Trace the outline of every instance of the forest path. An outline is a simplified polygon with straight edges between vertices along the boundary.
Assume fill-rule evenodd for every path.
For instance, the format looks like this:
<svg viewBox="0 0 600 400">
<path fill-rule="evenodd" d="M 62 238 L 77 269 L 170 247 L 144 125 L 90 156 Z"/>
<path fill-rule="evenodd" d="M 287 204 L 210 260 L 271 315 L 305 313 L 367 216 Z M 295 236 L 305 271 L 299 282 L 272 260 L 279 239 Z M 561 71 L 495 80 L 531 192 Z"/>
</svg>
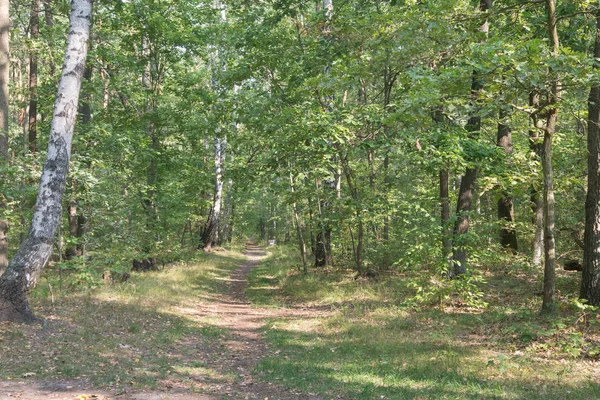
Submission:
<svg viewBox="0 0 600 400">
<path fill-rule="evenodd" d="M 310 318 L 310 314 L 307 310 L 295 309 L 282 309 L 253 307 L 246 298 L 245 292 L 248 285 L 247 278 L 251 271 L 259 265 L 267 254 L 263 249 L 249 242 L 244 253 L 247 259 L 229 278 L 227 293 L 215 299 L 206 302 L 201 308 L 200 313 L 214 324 L 229 331 L 221 348 L 215 348 L 207 349 L 210 356 L 203 360 L 207 367 L 218 371 L 224 376 L 228 374 L 238 376 L 226 384 L 208 382 L 205 386 L 205 390 L 218 393 L 222 396 L 237 399 L 279 399 L 283 400 L 292 399 L 303 399 L 318 400 L 320 397 L 290 391 L 280 386 L 259 381 L 253 376 L 252 371 L 259 361 L 270 353 L 261 331 L 269 318 L 279 318 L 305 316 Z"/>
<path fill-rule="evenodd" d="M 202 400 L 238 399 L 243 400 L 289 400 L 293 399 L 306 400 L 321 400 L 319 396 L 291 391 L 282 386 L 260 381 L 253 373 L 256 365 L 266 356 L 273 355 L 263 337 L 262 330 L 270 318 L 311 318 L 322 316 L 323 312 L 309 309 L 253 307 L 245 296 L 248 275 L 268 254 L 258 246 L 248 243 L 244 253 L 246 260 L 226 279 L 227 289 L 223 293 L 215 295 L 199 294 L 203 299 L 199 306 L 185 311 L 193 318 L 203 322 L 205 326 L 217 327 L 222 333 L 217 340 L 209 341 L 202 344 L 187 343 L 197 348 L 197 353 L 188 356 L 189 360 L 201 364 L 207 373 L 194 382 L 195 389 L 192 393 L 188 388 L 178 388 L 175 382 L 173 388 L 160 388 L 165 391 L 125 391 L 117 394 L 89 388 L 85 382 L 56 382 L 0 381 L 0 400 L 40 400 L 44 399 L 67 400 L 181 400 L 185 399 Z"/>
</svg>

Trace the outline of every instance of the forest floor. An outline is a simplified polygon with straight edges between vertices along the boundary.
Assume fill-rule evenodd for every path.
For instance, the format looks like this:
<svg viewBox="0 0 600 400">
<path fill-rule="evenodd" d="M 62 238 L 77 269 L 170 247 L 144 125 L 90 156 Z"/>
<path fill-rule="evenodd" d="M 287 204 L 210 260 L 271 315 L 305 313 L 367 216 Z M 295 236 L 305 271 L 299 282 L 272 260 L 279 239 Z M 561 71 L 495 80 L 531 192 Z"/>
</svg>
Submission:
<svg viewBox="0 0 600 400">
<path fill-rule="evenodd" d="M 0 326 L 0 378 L 0 400 L 11 399 L 31 400 L 52 399 L 100 399 L 127 399 L 138 400 L 179 399 L 215 400 L 224 398 L 243 399 L 320 399 L 317 395 L 307 394 L 254 378 L 253 372 L 257 363 L 271 352 L 264 340 L 262 332 L 267 320 L 273 318 L 312 318 L 323 315 L 323 311 L 265 307 L 252 307 L 246 298 L 247 276 L 267 254 L 261 248 L 248 244 L 244 253 L 246 259 L 227 277 L 216 277 L 224 283 L 214 294 L 196 293 L 199 301 L 194 304 L 178 304 L 177 311 L 183 317 L 200 323 L 204 329 L 199 334 L 207 337 L 201 339 L 187 332 L 169 345 L 166 356 L 166 371 L 152 371 L 151 360 L 143 361 L 145 350 L 152 351 L 152 346 L 146 349 L 141 345 L 115 343 L 119 352 L 134 359 L 133 363 L 147 366 L 125 369 L 123 377 L 118 376 L 108 384 L 109 390 L 93 389 L 93 384 L 99 380 L 88 375 L 108 370 L 112 367 L 119 370 L 124 362 L 117 358 L 103 362 L 94 362 L 98 371 L 92 371 L 93 366 L 79 369 L 76 361 L 68 357 L 86 357 L 84 347 L 71 355 L 61 355 L 56 343 L 76 349 L 78 343 L 70 343 L 74 338 L 63 334 L 65 330 L 76 330 L 80 328 L 51 320 L 41 327 L 10 325 Z M 134 321 L 127 327 L 128 333 L 148 329 L 144 334 L 152 334 L 143 322 Z M 139 371 L 144 371 L 149 379 L 156 377 L 156 390 L 152 390 L 152 385 L 142 381 Z M 24 354 L 11 354 L 19 345 L 29 350 L 30 356 L 24 359 Z M 81 342 L 89 341 L 90 332 L 80 330 Z M 73 379 L 60 379 L 61 375 L 75 375 Z M 47 348 L 49 337 L 53 338 L 53 347 Z M 116 336 L 125 338 L 126 334 L 117 332 Z M 54 307 L 52 318 L 59 314 Z M 21 365 L 8 365 L 14 360 Z M 110 314 L 97 317 L 111 318 Z"/>
<path fill-rule="evenodd" d="M 162 271 L 135 274 L 126 282 L 96 284 L 85 267 L 61 274 L 50 268 L 32 295 L 32 305 L 45 322 L 37 325 L 0 324 L 0 399 L 121 400 L 311 399 L 411 400 L 440 399 L 539 399 L 600 399 L 600 312 L 577 303 L 578 275 L 558 270 L 559 311 L 551 316 L 539 316 L 540 272 L 514 260 L 478 267 L 483 279 L 479 284 L 487 307 L 469 307 L 453 291 L 422 300 L 414 295 L 440 284 L 426 268 L 398 268 L 375 280 L 357 279 L 351 269 L 310 270 L 306 275 L 299 270 L 292 251 L 284 246 L 269 247 L 269 255 L 258 246 L 247 245 L 243 255 L 240 251 L 220 249 L 213 254 L 193 253 L 195 259 L 170 265 Z"/>
</svg>

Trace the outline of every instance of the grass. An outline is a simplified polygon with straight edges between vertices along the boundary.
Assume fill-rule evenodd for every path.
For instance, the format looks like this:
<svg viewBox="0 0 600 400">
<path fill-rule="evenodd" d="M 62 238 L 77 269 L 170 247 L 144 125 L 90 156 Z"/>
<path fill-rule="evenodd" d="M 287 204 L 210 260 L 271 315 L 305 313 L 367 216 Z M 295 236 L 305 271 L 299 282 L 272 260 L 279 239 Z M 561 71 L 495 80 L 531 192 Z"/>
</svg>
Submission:
<svg viewBox="0 0 600 400">
<path fill-rule="evenodd" d="M 195 390 L 197 381 L 209 379 L 226 381 L 232 379 L 206 367 L 202 360 L 212 356 L 205 350 L 228 333 L 197 312 L 200 302 L 226 291 L 226 279 L 242 260 L 240 252 L 224 251 L 211 255 L 199 254 L 194 262 L 176 264 L 162 271 L 132 275 L 128 282 L 117 284 L 104 284 L 97 287 L 81 289 L 81 285 L 68 285 L 69 276 L 59 283 L 57 275 L 51 271 L 45 275 L 32 295 L 32 304 L 37 313 L 46 320 L 44 325 L 0 324 L 0 379 L 6 380 L 27 378 L 46 380 L 79 380 L 88 382 L 95 386 L 117 391 L 130 387 L 141 389 L 153 389 L 157 387 L 177 387 Z"/>
<path fill-rule="evenodd" d="M 318 393 L 329 398 L 360 399 L 600 399 L 600 378 L 598 374 L 600 342 L 598 315 L 594 312 L 577 308 L 574 299 L 577 283 L 573 276 L 560 272 L 558 286 L 561 291 L 560 313 L 552 317 L 539 317 L 540 299 L 532 293 L 538 285 L 536 273 L 520 267 L 509 268 L 498 266 L 482 269 L 487 282 L 482 287 L 488 307 L 484 309 L 468 308 L 451 296 L 441 304 L 426 304 L 415 307 L 409 299 L 416 293 L 410 282 L 423 280 L 414 273 L 392 275 L 378 281 L 355 280 L 349 271 L 336 271 L 330 274 L 315 270 L 306 275 L 299 272 L 284 248 L 273 250 L 271 258 L 252 274 L 248 294 L 256 305 L 315 308 L 314 318 L 294 317 L 271 320 L 265 334 L 276 354 L 260 362 L 258 369 L 263 378 L 309 393 Z M 318 313 L 324 309 L 331 310 L 326 314 Z"/>
</svg>

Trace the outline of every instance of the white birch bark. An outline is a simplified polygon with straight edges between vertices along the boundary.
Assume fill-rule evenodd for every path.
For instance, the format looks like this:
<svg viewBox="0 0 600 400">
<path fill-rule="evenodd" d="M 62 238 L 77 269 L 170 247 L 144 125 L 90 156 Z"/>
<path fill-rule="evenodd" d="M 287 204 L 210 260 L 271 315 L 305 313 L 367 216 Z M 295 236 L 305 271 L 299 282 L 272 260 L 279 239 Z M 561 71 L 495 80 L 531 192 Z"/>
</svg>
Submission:
<svg viewBox="0 0 600 400">
<path fill-rule="evenodd" d="M 63 68 L 55 102 L 46 159 L 43 170 L 30 231 L 27 238 L 11 261 L 8 268 L 0 278 L 0 320 L 13 320 L 30 321 L 34 318 L 28 306 L 27 293 L 35 284 L 50 256 L 55 235 L 61 215 L 61 202 L 64 191 L 70 156 L 73 132 L 77 114 L 79 95 L 84 72 L 90 28 L 92 8 L 92 0 L 72 0 L 71 5 L 70 22 Z"/>
<path fill-rule="evenodd" d="M 213 243 L 218 242 L 219 221 L 220 223 L 221 214 L 223 191 L 223 168 L 225 160 L 227 139 L 226 132 L 221 133 L 220 127 L 215 128 L 214 143 L 215 187 L 214 185 L 213 203 L 202 237 L 202 243 L 203 251 L 211 252 Z M 220 87 L 218 80 L 218 74 L 223 68 L 222 64 L 219 58 L 219 50 L 217 46 L 212 55 L 211 65 L 212 69 L 212 82 L 213 90 L 220 95 L 224 94 Z M 220 1 L 215 1 L 215 8 L 219 9 L 220 15 L 220 23 L 226 22 L 226 11 Z"/>
</svg>

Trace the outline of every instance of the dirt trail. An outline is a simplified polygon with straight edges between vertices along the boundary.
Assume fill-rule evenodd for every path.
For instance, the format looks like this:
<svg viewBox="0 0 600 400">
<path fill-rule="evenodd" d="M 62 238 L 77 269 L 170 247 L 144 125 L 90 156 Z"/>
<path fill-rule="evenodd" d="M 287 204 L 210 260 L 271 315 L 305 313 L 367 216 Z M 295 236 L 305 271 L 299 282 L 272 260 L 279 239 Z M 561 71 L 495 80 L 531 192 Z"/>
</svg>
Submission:
<svg viewBox="0 0 600 400">
<path fill-rule="evenodd" d="M 251 270 L 257 266 L 266 254 L 260 247 L 248 244 L 245 254 L 248 260 L 230 276 L 228 292 L 217 301 L 207 302 L 202 309 L 202 314 L 213 319 L 215 324 L 229 330 L 228 340 L 224 343 L 225 349 L 213 354 L 213 359 L 205 361 L 208 366 L 223 373 L 234 372 L 241 378 L 223 388 L 226 396 L 237 399 L 307 399 L 316 400 L 320 397 L 288 391 L 277 385 L 256 381 L 252 375 L 252 371 L 257 363 L 270 352 L 262 336 L 261 331 L 268 318 L 303 315 L 307 311 L 287 309 L 257 308 L 251 306 L 245 295 L 247 284 L 247 277 Z"/>
<path fill-rule="evenodd" d="M 208 378 L 197 384 L 202 391 L 210 394 L 189 393 L 189 391 L 108 393 L 103 391 L 95 391 L 85 387 L 84 383 L 68 383 L 0 381 L 0 400 L 40 400 L 44 399 L 77 400 L 161 400 L 165 399 L 178 400 L 188 399 L 203 400 L 217 400 L 227 398 L 245 400 L 259 399 L 264 400 L 321 400 L 319 396 L 290 391 L 281 386 L 258 381 L 252 374 L 253 369 L 260 360 L 269 354 L 269 349 L 260 332 L 269 317 L 315 317 L 315 310 L 304 310 L 261 308 L 252 307 L 246 298 L 247 277 L 251 270 L 257 266 L 267 253 L 259 247 L 248 243 L 245 253 L 247 260 L 228 278 L 228 289 L 226 294 L 206 300 L 197 311 L 197 317 L 210 319 L 211 324 L 227 329 L 228 333 L 222 342 L 203 349 L 202 361 L 206 367 L 219 372 L 221 378 L 217 379 Z M 89 397 L 81 397 L 82 393 Z"/>
</svg>

